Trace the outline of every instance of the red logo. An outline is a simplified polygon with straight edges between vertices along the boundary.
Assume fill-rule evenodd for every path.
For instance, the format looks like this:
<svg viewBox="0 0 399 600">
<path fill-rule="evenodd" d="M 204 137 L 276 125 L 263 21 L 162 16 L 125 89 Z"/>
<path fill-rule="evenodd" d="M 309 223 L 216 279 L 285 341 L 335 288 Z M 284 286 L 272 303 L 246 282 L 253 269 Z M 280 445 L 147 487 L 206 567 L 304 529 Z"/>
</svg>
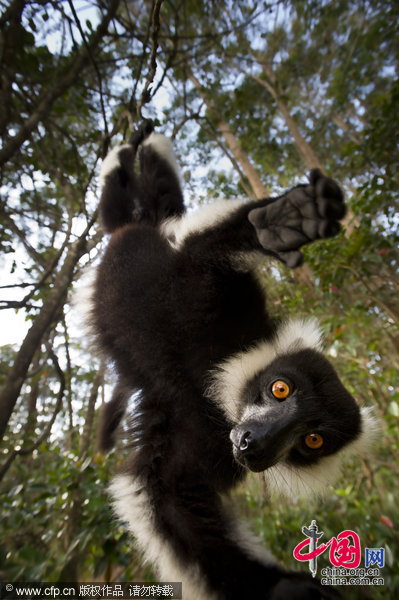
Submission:
<svg viewBox="0 0 399 600">
<path fill-rule="evenodd" d="M 302 531 L 307 537 L 294 548 L 293 555 L 295 559 L 302 562 L 309 561 L 309 567 L 314 577 L 317 569 L 317 558 L 329 548 L 329 560 L 333 566 L 353 569 L 359 566 L 361 559 L 361 548 L 360 539 L 357 533 L 351 530 L 345 530 L 341 532 L 335 537 L 331 538 L 327 543 L 323 543 L 318 546 L 318 540 L 324 533 L 317 531 L 316 521 L 313 521 L 309 527 L 303 527 Z M 302 551 L 308 547 L 308 552 Z"/>
</svg>

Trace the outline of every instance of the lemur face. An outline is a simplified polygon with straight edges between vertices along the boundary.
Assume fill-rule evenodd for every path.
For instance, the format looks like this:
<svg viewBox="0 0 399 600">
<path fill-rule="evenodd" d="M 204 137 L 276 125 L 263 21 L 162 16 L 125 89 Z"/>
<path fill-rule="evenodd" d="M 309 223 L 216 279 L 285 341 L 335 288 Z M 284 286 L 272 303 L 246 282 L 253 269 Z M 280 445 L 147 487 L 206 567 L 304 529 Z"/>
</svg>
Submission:
<svg viewBox="0 0 399 600">
<path fill-rule="evenodd" d="M 272 361 L 268 366 L 249 381 L 242 392 L 241 407 L 238 424 L 232 429 L 230 436 L 233 443 L 233 452 L 236 460 L 251 471 L 259 472 L 281 464 L 298 472 L 319 463 L 323 457 L 332 456 L 359 436 L 362 430 L 360 409 L 354 399 L 341 383 L 333 367 L 321 353 L 313 349 L 304 349 L 299 351 L 279 356 Z"/>
</svg>

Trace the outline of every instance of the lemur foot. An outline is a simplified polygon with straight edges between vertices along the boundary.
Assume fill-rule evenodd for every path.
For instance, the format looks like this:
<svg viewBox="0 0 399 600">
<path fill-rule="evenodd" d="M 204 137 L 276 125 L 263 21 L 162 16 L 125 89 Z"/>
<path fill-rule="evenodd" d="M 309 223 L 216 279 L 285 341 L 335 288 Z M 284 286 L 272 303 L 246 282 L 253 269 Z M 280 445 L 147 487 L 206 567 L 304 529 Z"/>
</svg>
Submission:
<svg viewBox="0 0 399 600">
<path fill-rule="evenodd" d="M 340 600 L 342 595 L 335 589 L 329 586 L 323 586 L 318 579 L 314 579 L 306 573 L 299 572 L 297 573 L 292 573 L 286 577 L 282 578 L 273 589 L 268 600 Z"/>
<path fill-rule="evenodd" d="M 309 184 L 299 185 L 265 206 L 251 210 L 248 216 L 249 220 L 255 228 L 258 239 L 263 248 L 271 253 L 291 268 L 298 266 L 301 262 L 303 257 L 299 250 L 302 246 L 315 240 L 334 236 L 339 232 L 340 228 L 339 220 L 343 218 L 346 212 L 341 189 L 334 180 L 323 175 L 319 169 L 313 169 L 309 177 Z"/>
<path fill-rule="evenodd" d="M 146 119 L 131 135 L 128 143 L 134 147 L 136 151 L 138 147 L 154 130 L 154 122 L 150 119 Z"/>
</svg>

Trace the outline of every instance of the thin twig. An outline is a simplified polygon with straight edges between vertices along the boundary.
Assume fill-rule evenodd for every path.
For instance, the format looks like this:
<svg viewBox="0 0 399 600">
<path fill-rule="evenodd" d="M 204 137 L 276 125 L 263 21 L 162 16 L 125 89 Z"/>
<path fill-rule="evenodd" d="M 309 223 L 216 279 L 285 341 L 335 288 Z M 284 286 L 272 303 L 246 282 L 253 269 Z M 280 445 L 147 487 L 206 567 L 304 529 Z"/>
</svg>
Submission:
<svg viewBox="0 0 399 600">
<path fill-rule="evenodd" d="M 90 46 L 87 41 L 86 36 L 81 25 L 79 18 L 77 14 L 72 0 L 68 0 L 68 4 L 74 17 L 75 23 L 78 29 L 90 59 L 97 75 L 99 88 L 101 110 L 104 124 L 104 129 L 105 133 L 108 133 L 108 126 L 106 116 L 104 101 L 103 86 L 101 73 L 99 69 L 98 65 L 92 54 Z"/>
<path fill-rule="evenodd" d="M 153 6 L 151 21 L 152 33 L 152 49 L 150 59 L 150 68 L 147 77 L 137 108 L 137 115 L 139 119 L 143 119 L 141 110 L 143 105 L 149 102 L 151 98 L 150 87 L 153 82 L 156 72 L 157 66 L 156 57 L 157 59 L 158 41 L 158 37 L 160 26 L 160 11 L 163 1 L 164 0 L 155 0 Z"/>
</svg>

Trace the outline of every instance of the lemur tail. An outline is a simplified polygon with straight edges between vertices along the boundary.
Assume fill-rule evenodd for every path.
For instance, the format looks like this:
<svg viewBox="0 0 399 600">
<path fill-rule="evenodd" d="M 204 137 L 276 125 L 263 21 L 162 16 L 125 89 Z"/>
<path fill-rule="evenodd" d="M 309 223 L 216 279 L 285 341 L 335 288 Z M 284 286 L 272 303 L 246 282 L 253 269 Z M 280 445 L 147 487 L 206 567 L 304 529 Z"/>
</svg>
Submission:
<svg viewBox="0 0 399 600">
<path fill-rule="evenodd" d="M 162 135 L 153 132 L 154 127 L 152 121 L 145 121 L 139 129 L 132 134 L 128 144 L 115 147 L 106 157 L 102 165 L 100 176 L 102 191 L 100 202 L 100 214 L 105 231 L 110 233 L 123 226 L 130 223 L 140 223 L 156 226 L 166 218 L 181 215 L 185 210 L 183 197 L 180 185 L 177 165 L 170 140 Z M 138 172 L 135 171 L 135 163 L 138 154 Z"/>
</svg>

